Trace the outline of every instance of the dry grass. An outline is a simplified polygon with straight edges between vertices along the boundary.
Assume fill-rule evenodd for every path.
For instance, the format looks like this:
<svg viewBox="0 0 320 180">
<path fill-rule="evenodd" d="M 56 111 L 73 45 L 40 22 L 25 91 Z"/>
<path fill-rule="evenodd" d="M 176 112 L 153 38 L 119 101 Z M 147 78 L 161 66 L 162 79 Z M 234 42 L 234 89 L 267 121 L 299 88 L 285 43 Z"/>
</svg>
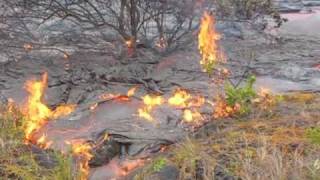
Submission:
<svg viewBox="0 0 320 180">
<path fill-rule="evenodd" d="M 258 180 L 307 179 L 320 179 L 320 146 L 316 142 L 320 142 L 320 134 L 315 130 L 311 131 L 310 128 L 319 127 L 318 118 L 320 115 L 320 96 L 316 94 L 293 94 L 284 96 L 282 102 L 274 107 L 272 115 L 259 112 L 259 116 L 255 115 L 248 116 L 248 119 L 238 120 L 223 120 L 213 123 L 220 124 L 227 124 L 217 132 L 211 133 L 206 129 L 208 135 L 192 140 L 188 140 L 183 144 L 175 148 L 174 155 L 171 159 L 181 171 L 180 173 L 181 179 L 195 178 L 195 161 L 205 161 L 211 163 L 204 163 L 206 179 L 212 179 L 213 165 L 215 164 L 225 168 L 226 173 L 242 179 L 251 180 Z"/>
<path fill-rule="evenodd" d="M 31 147 L 25 144 L 24 140 L 24 136 L 23 125 L 24 118 L 20 112 L 17 108 L 13 106 L 7 107 L 0 107 L 0 175 L 1 179 L 12 179 L 35 180 L 58 180 L 56 179 L 70 180 L 74 178 L 72 171 L 72 164 L 71 159 L 57 152 L 51 151 L 44 151 L 45 154 L 55 160 L 55 166 L 51 168 L 43 167 L 36 159 L 37 154 L 34 154 Z"/>
</svg>

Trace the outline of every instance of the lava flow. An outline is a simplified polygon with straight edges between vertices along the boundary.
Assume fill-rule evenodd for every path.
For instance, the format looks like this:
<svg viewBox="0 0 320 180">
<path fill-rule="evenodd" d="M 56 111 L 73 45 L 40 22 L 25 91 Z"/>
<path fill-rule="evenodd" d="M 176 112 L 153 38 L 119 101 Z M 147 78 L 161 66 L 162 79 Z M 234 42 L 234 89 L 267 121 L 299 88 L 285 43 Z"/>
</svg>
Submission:
<svg viewBox="0 0 320 180">
<path fill-rule="evenodd" d="M 222 56 L 223 55 L 219 53 L 218 45 L 217 41 L 221 38 L 220 34 L 216 31 L 215 26 L 215 18 L 207 12 L 205 12 L 201 20 L 201 25 L 200 32 L 198 36 L 199 45 L 198 46 L 200 53 L 202 56 L 200 63 L 201 64 L 204 71 L 210 73 L 210 72 L 215 65 L 219 62 L 223 60 Z"/>
<path fill-rule="evenodd" d="M 33 80 L 26 81 L 25 88 L 29 95 L 27 102 L 24 107 L 23 111 L 26 117 L 26 121 L 24 125 L 25 127 L 25 138 L 27 142 L 32 142 L 37 144 L 47 149 L 50 143 L 51 142 L 46 142 L 46 136 L 44 135 L 37 139 L 32 135 L 36 132 L 50 119 L 54 119 L 70 114 L 74 109 L 76 105 L 63 105 L 58 107 L 53 111 L 48 107 L 44 104 L 43 99 L 44 92 L 47 86 L 48 75 L 45 73 L 43 73 L 41 81 Z"/>
</svg>

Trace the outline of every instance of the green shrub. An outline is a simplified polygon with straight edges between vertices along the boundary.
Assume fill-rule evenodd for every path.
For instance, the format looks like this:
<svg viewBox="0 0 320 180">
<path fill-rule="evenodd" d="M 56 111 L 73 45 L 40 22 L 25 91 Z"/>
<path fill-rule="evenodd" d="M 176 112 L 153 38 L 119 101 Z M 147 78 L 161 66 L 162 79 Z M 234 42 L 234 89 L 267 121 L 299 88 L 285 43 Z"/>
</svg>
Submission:
<svg viewBox="0 0 320 180">
<path fill-rule="evenodd" d="M 158 172 L 162 170 L 166 165 L 167 163 L 166 159 L 163 158 L 159 158 L 155 160 L 154 161 L 152 165 L 152 171 L 154 172 Z"/>
<path fill-rule="evenodd" d="M 226 101 L 227 105 L 234 107 L 237 104 L 241 105 L 240 106 L 239 114 L 242 115 L 249 113 L 251 109 L 252 100 L 257 96 L 256 92 L 253 87 L 253 83 L 254 84 L 256 80 L 255 76 L 251 76 L 246 80 L 246 84 L 242 87 L 235 87 L 229 83 L 225 85 Z"/>
<path fill-rule="evenodd" d="M 320 145 L 320 127 L 316 127 L 314 128 L 310 128 L 306 130 L 306 136 L 312 144 L 319 145 Z"/>
</svg>

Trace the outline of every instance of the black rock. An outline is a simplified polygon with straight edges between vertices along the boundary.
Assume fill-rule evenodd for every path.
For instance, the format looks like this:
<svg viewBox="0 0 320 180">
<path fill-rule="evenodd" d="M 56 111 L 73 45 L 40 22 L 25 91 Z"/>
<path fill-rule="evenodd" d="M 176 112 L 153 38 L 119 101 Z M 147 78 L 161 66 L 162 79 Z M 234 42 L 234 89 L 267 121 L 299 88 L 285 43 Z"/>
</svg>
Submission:
<svg viewBox="0 0 320 180">
<path fill-rule="evenodd" d="M 101 166 L 108 163 L 116 156 L 120 154 L 120 144 L 117 142 L 111 137 L 109 138 L 101 144 L 96 147 L 93 151 L 93 153 L 94 157 L 90 160 L 89 164 L 92 168 L 93 167 Z"/>
</svg>

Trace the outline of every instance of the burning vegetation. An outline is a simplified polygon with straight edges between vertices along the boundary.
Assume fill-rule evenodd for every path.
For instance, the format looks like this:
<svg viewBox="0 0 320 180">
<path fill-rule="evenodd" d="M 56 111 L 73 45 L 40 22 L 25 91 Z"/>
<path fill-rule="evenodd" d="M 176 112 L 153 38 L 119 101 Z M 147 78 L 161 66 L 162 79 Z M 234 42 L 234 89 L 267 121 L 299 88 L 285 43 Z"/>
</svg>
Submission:
<svg viewBox="0 0 320 180">
<path fill-rule="evenodd" d="M 64 105 L 58 106 L 55 110 L 51 110 L 48 106 L 45 105 L 44 100 L 44 93 L 47 87 L 48 75 L 47 73 L 43 73 L 41 81 L 34 80 L 30 80 L 26 82 L 25 87 L 26 91 L 30 94 L 23 109 L 24 115 L 26 116 L 25 129 L 25 138 L 27 142 L 39 143 L 43 147 L 47 148 L 53 142 L 46 142 L 46 135 L 42 135 L 39 139 L 34 139 L 35 137 L 33 136 L 41 127 L 45 125 L 48 120 L 52 119 L 56 119 L 60 117 L 65 116 L 71 113 L 75 109 L 75 105 Z"/>
<path fill-rule="evenodd" d="M 201 20 L 201 25 L 200 32 L 198 36 L 198 45 L 200 53 L 202 56 L 200 63 L 202 67 L 204 72 L 211 74 L 213 70 L 217 64 L 223 62 L 223 57 L 221 51 L 219 51 L 218 41 L 220 40 L 221 36 L 216 30 L 215 27 L 215 18 L 210 13 L 206 11 L 203 16 Z"/>
<path fill-rule="evenodd" d="M 140 166 L 146 165 L 136 177 L 142 179 L 147 175 L 160 173 L 163 168 L 170 165 L 180 169 L 179 178 L 183 179 L 212 179 L 217 173 L 213 167 L 218 167 L 222 157 L 229 162 L 223 162 L 224 168 L 236 175 L 250 179 L 254 179 L 258 177 L 269 177 L 281 179 L 288 177 L 293 170 L 290 165 L 302 164 L 297 169 L 310 172 L 312 178 L 319 177 L 320 173 L 319 157 L 315 157 L 300 147 L 310 147 L 314 153 L 319 151 L 320 133 L 315 117 L 320 116 L 314 111 L 318 111 L 319 97 L 315 103 L 313 97 L 309 99 L 312 106 L 303 100 L 306 112 L 299 114 L 306 120 L 298 126 L 296 122 L 289 122 L 296 114 L 285 115 L 281 112 L 285 120 L 278 117 L 273 110 L 276 106 L 282 111 L 278 104 L 283 101 L 283 96 L 274 95 L 266 87 L 256 91 L 253 85 L 256 81 L 255 76 L 250 76 L 240 84 L 234 85 L 230 78 L 231 72 L 223 65 L 226 61 L 224 54 L 219 46 L 219 42 L 222 37 L 216 29 L 216 20 L 214 14 L 206 10 L 199 22 L 198 47 L 194 48 L 199 51 L 201 58 L 199 63 L 202 71 L 207 72 L 201 74 L 211 83 L 217 86 L 215 99 L 209 95 L 204 95 L 193 89 L 187 89 L 182 85 L 176 83 L 179 88 L 162 91 L 148 85 L 149 81 L 157 85 L 156 79 L 148 78 L 119 78 L 122 82 L 113 82 L 113 78 L 106 73 L 97 75 L 94 71 L 89 73 L 88 83 L 96 82 L 103 86 L 102 90 L 91 99 L 82 104 L 78 101 L 82 111 L 88 110 L 89 115 L 99 114 L 105 106 L 99 106 L 106 102 L 123 104 L 133 102 L 134 107 L 130 107 L 130 116 L 137 116 L 140 124 L 156 123 L 161 122 L 156 115 L 164 107 L 173 111 L 177 121 L 174 127 L 187 133 L 189 127 L 198 130 L 205 124 L 214 122 L 215 129 L 209 132 L 205 132 L 207 140 L 201 136 L 199 142 L 187 138 L 184 143 L 168 149 L 173 150 L 170 156 L 163 157 L 149 161 L 146 157 L 130 161 L 120 161 L 125 163 L 115 163 L 115 156 L 101 163 L 108 163 L 119 177 L 127 176 Z M 90 162 L 96 157 L 95 150 L 105 142 L 109 142 L 109 134 L 104 135 L 102 142 L 96 142 L 92 139 L 75 136 L 63 142 L 70 148 L 70 152 L 66 152 L 54 146 L 56 142 L 43 131 L 47 123 L 69 115 L 75 112 L 78 104 L 59 104 L 53 108 L 46 105 L 45 94 L 48 84 L 48 73 L 44 72 L 40 80 L 32 79 L 26 82 L 24 88 L 28 94 L 26 101 L 20 109 L 10 98 L 5 107 L 0 106 L 0 148 L 0 175 L 8 179 L 23 179 L 25 175 L 29 179 L 42 179 L 41 174 L 49 175 L 48 179 L 69 180 L 74 179 L 85 180 L 90 178 Z M 110 26 L 122 36 L 122 47 L 126 47 L 129 55 L 124 57 L 131 60 L 142 54 L 147 45 L 139 41 L 140 29 L 144 29 L 144 33 L 148 34 L 146 27 L 149 23 L 143 22 L 152 19 L 160 36 L 152 39 L 159 39 L 152 43 L 161 53 L 173 47 L 173 41 L 179 41 L 178 34 L 189 34 L 193 28 L 193 18 L 181 20 L 180 13 L 176 21 L 182 21 L 180 25 L 174 27 L 175 32 L 172 37 L 165 26 L 168 12 L 165 6 L 157 4 L 157 11 L 145 13 L 142 22 L 135 16 L 140 16 L 139 9 L 149 9 L 151 5 L 137 6 L 134 0 L 127 4 L 122 4 L 130 1 L 123 1 L 109 7 L 117 20 L 116 25 L 103 23 L 109 22 L 101 16 L 102 22 L 94 21 L 100 26 Z M 49 159 L 53 156 L 54 168 L 49 170 L 43 168 L 33 155 L 34 151 L 44 153 Z M 118 92 L 99 94 L 106 91 L 106 86 L 113 83 L 118 85 L 125 82 L 134 87 L 123 93 Z M 126 142 L 117 142 L 118 150 L 115 155 L 128 155 L 131 147 L 132 140 Z M 73 55 L 63 51 L 63 59 L 68 61 L 64 68 L 67 74 L 72 70 L 69 61 Z M 29 53 L 37 48 L 36 44 L 26 43 L 21 46 L 25 53 Z M 297 160 L 307 153 L 310 159 L 316 158 L 312 165 L 307 164 L 305 160 Z M 66 8 L 66 12 L 57 9 L 60 15 L 67 14 L 74 15 L 73 8 Z M 278 166 L 264 174 L 258 171 L 274 164 Z M 136 94 L 138 87 L 145 85 L 145 90 L 142 96 Z M 122 9 L 119 15 L 112 8 L 120 6 Z M 191 26 L 185 32 L 181 32 L 181 28 L 187 25 Z M 153 151 L 164 153 L 165 146 Z M 272 117 L 271 122 L 263 122 L 264 118 Z M 301 172 L 302 180 L 310 177 Z M 242 118 L 249 119 L 253 122 L 242 122 Z M 120 134 L 119 138 L 131 139 Z M 241 123 L 229 121 L 234 118 Z M 93 123 L 92 130 L 99 125 Z M 197 5 L 202 4 L 204 1 L 197 1 Z M 252 168 L 252 163 L 260 169 Z M 128 62 L 120 61 L 121 66 Z M 149 150 L 147 144 L 143 150 Z M 280 127 L 274 128 L 274 123 Z M 270 150 L 272 146 L 277 150 Z M 288 165 L 282 161 L 289 161 Z M 261 140 L 256 137 L 261 135 Z M 294 109 L 301 105 L 295 105 Z M 129 17 L 132 19 L 122 20 Z M 84 17 L 82 21 L 87 22 Z M 154 65 L 156 62 L 148 63 Z"/>
</svg>

